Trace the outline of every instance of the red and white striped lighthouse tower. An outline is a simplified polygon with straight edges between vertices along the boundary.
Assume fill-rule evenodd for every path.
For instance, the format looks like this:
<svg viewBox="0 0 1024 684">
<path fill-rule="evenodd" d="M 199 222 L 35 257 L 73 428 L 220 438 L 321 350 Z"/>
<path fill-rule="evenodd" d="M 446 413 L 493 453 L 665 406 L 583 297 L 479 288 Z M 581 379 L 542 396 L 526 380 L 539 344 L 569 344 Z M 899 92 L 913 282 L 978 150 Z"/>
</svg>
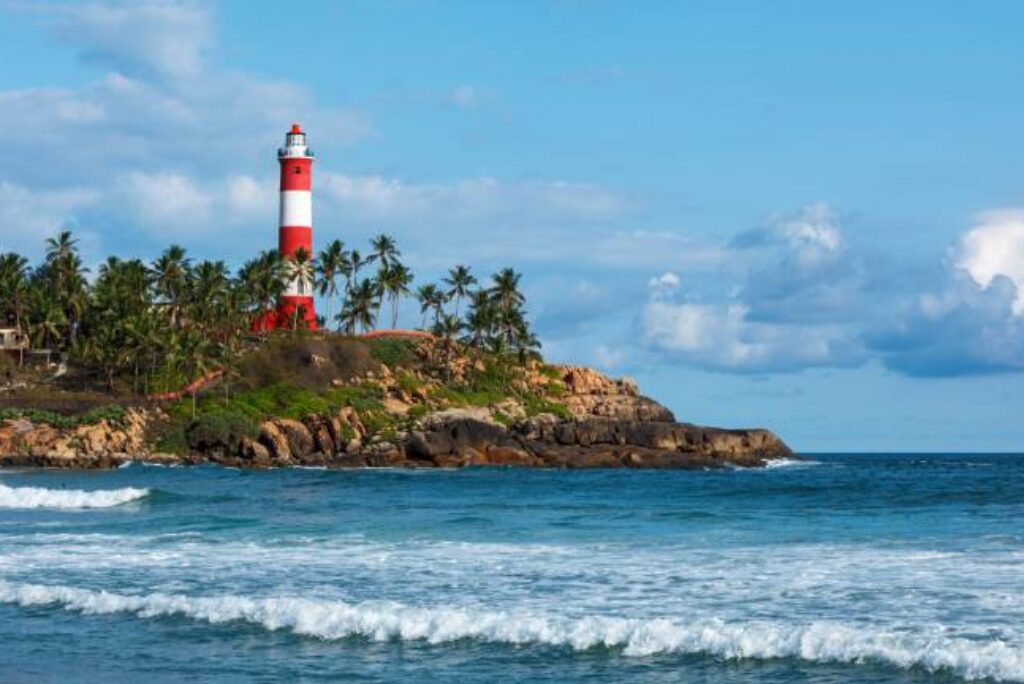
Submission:
<svg viewBox="0 0 1024 684">
<path fill-rule="evenodd" d="M 278 150 L 281 178 L 280 191 L 279 251 L 285 259 L 294 260 L 297 251 L 304 250 L 311 260 L 313 256 L 312 227 L 312 172 L 313 154 L 307 145 L 306 135 L 298 124 L 293 124 L 286 136 L 285 146 Z M 313 283 L 311 278 L 301 276 L 292 272 L 287 288 L 278 305 L 278 326 L 283 327 L 292 327 L 297 313 L 304 320 L 307 328 L 314 330 L 317 326 L 313 295 Z"/>
</svg>

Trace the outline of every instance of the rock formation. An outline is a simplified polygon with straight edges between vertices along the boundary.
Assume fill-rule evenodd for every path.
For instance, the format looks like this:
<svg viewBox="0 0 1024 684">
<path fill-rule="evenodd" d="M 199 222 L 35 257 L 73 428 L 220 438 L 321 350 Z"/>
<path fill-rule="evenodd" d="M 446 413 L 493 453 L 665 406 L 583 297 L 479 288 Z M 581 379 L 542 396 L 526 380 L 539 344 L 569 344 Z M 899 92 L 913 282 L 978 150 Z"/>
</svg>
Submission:
<svg viewBox="0 0 1024 684">
<path fill-rule="evenodd" d="M 257 435 L 242 437 L 232 444 L 198 442 L 192 455 L 178 456 L 156 454 L 147 440 L 148 424 L 162 420 L 158 411 L 129 409 L 117 424 L 106 421 L 65 430 L 17 419 L 0 422 L 0 465 L 67 467 L 111 467 L 130 460 L 154 460 L 185 463 L 216 462 L 231 466 L 255 468 L 316 465 L 338 468 L 367 467 L 435 467 L 502 466 L 552 468 L 707 468 L 762 465 L 768 460 L 792 456 L 790 449 L 776 436 L 767 430 L 724 430 L 676 422 L 670 410 L 639 394 L 636 384 L 628 379 L 614 380 L 590 369 L 572 366 L 533 366 L 522 381 L 525 390 L 541 386 L 557 395 L 564 414 L 543 413 L 529 417 L 527 409 L 515 394 L 487 406 L 469 406 L 425 412 L 405 430 L 384 436 L 371 434 L 358 410 L 347 405 L 331 415 L 311 415 L 299 420 L 273 417 L 260 422 Z M 429 392 L 422 388 L 404 389 L 386 367 L 372 378 L 382 392 L 380 407 L 389 414 L 406 418 L 414 407 L 427 408 Z"/>
</svg>

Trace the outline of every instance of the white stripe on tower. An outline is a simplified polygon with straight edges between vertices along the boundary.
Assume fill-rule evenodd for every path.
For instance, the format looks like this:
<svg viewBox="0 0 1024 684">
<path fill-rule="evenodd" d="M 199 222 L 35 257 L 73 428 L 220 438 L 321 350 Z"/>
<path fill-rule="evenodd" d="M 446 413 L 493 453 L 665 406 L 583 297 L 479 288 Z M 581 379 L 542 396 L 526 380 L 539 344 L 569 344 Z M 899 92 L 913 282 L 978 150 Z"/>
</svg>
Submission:
<svg viewBox="0 0 1024 684">
<path fill-rule="evenodd" d="M 312 192 L 305 190 L 283 190 L 280 194 L 280 219 L 279 226 L 284 227 L 312 227 L 313 223 L 312 210 Z"/>
</svg>

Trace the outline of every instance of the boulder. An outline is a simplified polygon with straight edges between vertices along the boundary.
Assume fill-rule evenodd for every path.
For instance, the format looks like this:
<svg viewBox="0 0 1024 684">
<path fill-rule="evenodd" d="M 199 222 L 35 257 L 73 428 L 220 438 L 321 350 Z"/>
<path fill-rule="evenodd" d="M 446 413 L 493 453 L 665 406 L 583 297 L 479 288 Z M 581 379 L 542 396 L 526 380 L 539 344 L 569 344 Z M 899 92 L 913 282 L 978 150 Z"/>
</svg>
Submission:
<svg viewBox="0 0 1024 684">
<path fill-rule="evenodd" d="M 289 419 L 276 419 L 277 426 L 286 439 L 291 457 L 297 459 L 307 456 L 314 451 L 314 439 L 308 428 L 302 423 L 298 421 Z"/>
</svg>

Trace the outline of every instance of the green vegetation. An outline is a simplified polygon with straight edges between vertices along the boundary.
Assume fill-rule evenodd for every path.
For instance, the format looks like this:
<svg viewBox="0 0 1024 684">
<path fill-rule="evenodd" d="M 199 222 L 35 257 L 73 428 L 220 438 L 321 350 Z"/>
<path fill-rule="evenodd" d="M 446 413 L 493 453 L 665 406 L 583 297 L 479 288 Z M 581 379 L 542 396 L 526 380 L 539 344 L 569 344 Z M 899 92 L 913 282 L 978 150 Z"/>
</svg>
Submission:
<svg viewBox="0 0 1024 684">
<path fill-rule="evenodd" d="M 413 347 L 414 343 L 408 339 L 394 338 L 381 338 L 368 341 L 371 355 L 380 362 L 392 368 L 400 367 L 410 364 L 414 359 Z"/>
<path fill-rule="evenodd" d="M 124 418 L 126 409 L 117 405 L 112 405 L 91 410 L 78 415 L 68 416 L 45 410 L 17 409 L 0 409 L 0 421 L 7 420 L 25 419 L 37 424 L 46 424 L 58 429 L 72 429 L 84 425 L 96 424 L 104 420 L 113 425 L 121 425 Z"/>
<path fill-rule="evenodd" d="M 503 268 L 482 285 L 467 266 L 454 266 L 439 283 L 420 285 L 413 294 L 414 274 L 402 264 L 395 240 L 384 234 L 373 239 L 365 256 L 335 240 L 316 256 L 301 251 L 284 259 L 275 250 L 262 253 L 232 273 L 222 261 L 193 261 L 182 247 L 173 244 L 151 263 L 109 257 L 94 274 L 84 267 L 74 235 L 65 230 L 46 242 L 46 258 L 34 268 L 18 253 L 0 254 L 0 326 L 11 326 L 28 335 L 34 348 L 47 349 L 67 359 L 79 394 L 148 395 L 175 392 L 215 370 L 222 374 L 209 388 L 197 389 L 166 407 L 169 420 L 151 435 L 158 449 L 176 454 L 196 450 L 234 450 L 243 439 L 257 437 L 259 422 L 272 417 L 298 419 L 313 415 L 331 416 L 344 407 L 353 407 L 371 436 L 387 440 L 429 412 L 451 407 L 493 406 L 511 397 L 522 402 L 531 416 L 544 411 L 565 415 L 565 408 L 553 400 L 564 392 L 557 370 L 540 367 L 551 382 L 538 389 L 527 386 L 524 367 L 541 346 L 528 326 L 519 273 Z M 318 292 L 326 301 L 320 327 L 337 326 L 334 335 L 305 331 L 305 315 L 297 311 L 284 330 L 271 330 L 269 314 L 290 283 Z M 356 337 L 355 332 L 373 331 L 384 308 L 394 329 L 402 299 L 414 296 L 419 301 L 423 329 L 433 333 L 434 342 L 398 337 Z M 125 408 L 112 405 L 69 416 L 49 411 L 12 409 L 0 410 L 0 418 L 23 418 L 61 428 L 123 419 Z M 385 365 L 402 392 L 427 398 L 403 415 L 388 412 L 382 387 L 365 379 L 376 377 Z M 4 355 L 0 372 L 19 373 L 14 361 Z"/>
<path fill-rule="evenodd" d="M 377 235 L 365 257 L 335 239 L 317 257 L 302 251 L 284 259 L 277 251 L 263 252 L 232 274 L 223 261 L 193 261 L 181 246 L 171 245 L 153 263 L 109 257 L 93 277 L 83 265 L 73 233 L 64 231 L 47 240 L 45 262 L 33 268 L 23 256 L 13 253 L 0 254 L 0 326 L 11 326 L 29 335 L 33 347 L 66 355 L 80 374 L 93 377 L 111 393 L 150 394 L 176 390 L 215 369 L 223 370 L 226 397 L 235 377 L 259 375 L 252 368 L 241 368 L 256 347 L 273 344 L 282 337 L 269 331 L 270 311 L 291 282 L 301 291 L 318 292 L 327 299 L 327 317 L 319 320 L 321 328 L 337 323 L 337 329 L 350 335 L 375 329 L 382 306 L 389 305 L 391 328 L 397 326 L 400 301 L 410 295 L 414 274 L 400 262 L 401 253 L 391 236 Z M 520 275 L 510 268 L 494 273 L 489 286 L 481 287 L 467 266 L 454 266 L 440 284 L 421 286 L 416 294 L 424 314 L 423 327 L 427 328 L 427 314 L 432 314 L 432 331 L 440 338 L 446 359 L 454 358 L 460 345 L 526 360 L 540 345 L 526 323 L 525 299 L 519 290 Z M 393 368 L 412 362 L 411 342 L 398 339 L 377 339 L 370 343 L 372 358 Z M 289 337 L 302 338 L 305 316 L 298 311 L 287 324 Z M 265 378 L 256 386 L 279 383 L 289 378 Z M 198 398 L 193 396 L 192 417 L 198 413 Z M 334 302 L 341 297 L 340 311 L 334 315 Z M 370 266 L 377 270 L 367 278 L 364 274 Z"/>
</svg>

